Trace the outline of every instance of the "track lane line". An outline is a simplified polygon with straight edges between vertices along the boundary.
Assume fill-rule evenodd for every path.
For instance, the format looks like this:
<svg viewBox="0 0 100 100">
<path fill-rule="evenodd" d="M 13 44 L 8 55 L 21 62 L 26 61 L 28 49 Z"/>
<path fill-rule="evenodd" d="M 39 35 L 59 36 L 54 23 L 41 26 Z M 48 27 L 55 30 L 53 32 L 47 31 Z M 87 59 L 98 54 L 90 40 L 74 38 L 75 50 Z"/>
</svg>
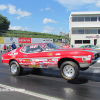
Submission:
<svg viewBox="0 0 100 100">
<path fill-rule="evenodd" d="M 16 92 L 19 92 L 25 94 L 36 97 L 43 99 L 50 100 L 64 100 L 64 99 L 53 97 L 45 95 L 42 94 L 29 91 L 19 88 L 9 86 L 1 84 L 0 83 L 0 87 L 2 87 L 6 89 L 12 90 L 16 89 L 15 93 Z M 23 90 L 24 91 L 19 91 L 19 90 Z"/>
</svg>

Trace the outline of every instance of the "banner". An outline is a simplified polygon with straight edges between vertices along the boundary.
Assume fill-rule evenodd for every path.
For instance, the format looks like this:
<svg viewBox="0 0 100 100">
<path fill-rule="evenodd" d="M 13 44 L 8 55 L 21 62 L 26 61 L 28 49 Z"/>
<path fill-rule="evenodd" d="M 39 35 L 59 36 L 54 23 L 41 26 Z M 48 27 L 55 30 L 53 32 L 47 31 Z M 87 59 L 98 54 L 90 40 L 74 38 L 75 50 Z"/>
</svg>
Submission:
<svg viewBox="0 0 100 100">
<path fill-rule="evenodd" d="M 100 38 L 100 36 L 86 36 L 86 38 Z"/>
<path fill-rule="evenodd" d="M 0 43 L 4 43 L 4 37 L 0 37 Z"/>
<path fill-rule="evenodd" d="M 18 42 L 21 43 L 31 43 L 31 38 L 18 38 Z"/>
<path fill-rule="evenodd" d="M 4 43 L 11 43 L 12 45 L 13 42 L 18 43 L 18 38 L 12 37 L 4 37 Z"/>
<path fill-rule="evenodd" d="M 62 39 L 62 43 L 67 43 L 67 39 Z"/>
<path fill-rule="evenodd" d="M 53 43 L 53 39 L 43 39 L 43 43 Z"/>
<path fill-rule="evenodd" d="M 43 39 L 41 38 L 31 38 L 31 43 L 43 43 Z"/>
</svg>

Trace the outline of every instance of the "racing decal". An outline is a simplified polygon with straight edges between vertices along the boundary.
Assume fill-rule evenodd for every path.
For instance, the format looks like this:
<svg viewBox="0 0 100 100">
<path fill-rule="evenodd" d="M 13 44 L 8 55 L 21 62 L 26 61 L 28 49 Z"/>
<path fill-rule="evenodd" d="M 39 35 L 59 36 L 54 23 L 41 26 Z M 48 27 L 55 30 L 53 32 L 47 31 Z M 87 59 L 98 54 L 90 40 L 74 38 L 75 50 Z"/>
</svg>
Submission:
<svg viewBox="0 0 100 100">
<path fill-rule="evenodd" d="M 57 66 L 58 60 L 59 57 L 43 57 L 39 58 L 26 58 L 28 59 L 22 58 L 19 59 L 17 58 L 19 60 L 19 64 L 24 65 L 28 65 L 29 67 L 27 68 L 33 68 L 31 67 L 36 68 L 45 68 Z M 27 67 L 25 66 L 24 66 L 25 68 Z"/>
<path fill-rule="evenodd" d="M 15 56 L 18 55 L 18 52 L 16 52 L 16 49 L 11 51 L 7 54 L 9 55 L 13 58 L 17 57 Z"/>
<path fill-rule="evenodd" d="M 35 62 L 31 62 L 32 65 L 36 65 L 36 63 Z"/>
<path fill-rule="evenodd" d="M 81 58 L 86 57 L 88 56 L 72 56 L 75 58 Z"/>
<path fill-rule="evenodd" d="M 24 60 L 26 61 L 30 61 L 30 59 L 26 59 L 28 60 Z"/>
<path fill-rule="evenodd" d="M 89 56 L 72 56 L 75 58 L 81 58 L 83 62 L 84 61 L 91 60 L 91 55 L 87 55 Z"/>
<path fill-rule="evenodd" d="M 16 54 L 17 56 L 18 54 L 19 53 L 14 51 L 16 50 L 12 51 L 7 55 L 9 55 L 13 58 L 16 58 Z"/>
<path fill-rule="evenodd" d="M 13 53 L 12 51 L 11 53 L 7 54 L 11 56 L 14 55 L 18 55 L 18 52 Z"/>
<path fill-rule="evenodd" d="M 39 65 L 29 65 L 30 67 L 39 68 Z"/>
<path fill-rule="evenodd" d="M 47 61 L 47 59 L 31 59 L 31 61 Z"/>
<path fill-rule="evenodd" d="M 46 55 L 51 56 L 53 55 L 53 53 L 49 53 Z"/>
<path fill-rule="evenodd" d="M 82 61 L 89 60 L 91 60 L 91 58 L 87 57 L 82 57 Z"/>
<path fill-rule="evenodd" d="M 56 53 L 55 55 L 60 55 L 60 53 Z"/>
<path fill-rule="evenodd" d="M 45 64 L 43 62 L 39 62 L 40 66 L 41 65 Z"/>
<path fill-rule="evenodd" d="M 31 45 L 30 48 L 37 48 L 39 46 L 37 45 Z"/>
<path fill-rule="evenodd" d="M 58 61 L 58 59 L 52 59 L 52 61 Z"/>
</svg>

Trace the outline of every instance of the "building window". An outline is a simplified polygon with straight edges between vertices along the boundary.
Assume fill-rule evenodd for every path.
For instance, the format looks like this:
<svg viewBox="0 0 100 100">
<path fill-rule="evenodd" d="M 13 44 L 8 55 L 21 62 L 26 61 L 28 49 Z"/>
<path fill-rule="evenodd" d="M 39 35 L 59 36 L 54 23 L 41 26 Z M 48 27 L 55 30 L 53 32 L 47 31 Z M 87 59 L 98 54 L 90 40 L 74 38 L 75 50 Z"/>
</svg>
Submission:
<svg viewBox="0 0 100 100">
<path fill-rule="evenodd" d="M 83 44 L 90 44 L 90 40 L 83 40 Z"/>
<path fill-rule="evenodd" d="M 100 34 L 100 29 L 72 29 L 72 34 Z"/>
<path fill-rule="evenodd" d="M 98 29 L 98 34 L 100 34 L 100 29 Z"/>
<path fill-rule="evenodd" d="M 78 30 L 78 34 L 84 34 L 84 30 Z"/>
<path fill-rule="evenodd" d="M 97 21 L 97 17 L 91 17 L 91 21 Z"/>
<path fill-rule="evenodd" d="M 72 17 L 72 22 L 82 22 L 87 21 L 85 22 L 90 21 L 97 21 L 97 17 Z M 99 16 L 99 20 L 100 22 L 100 18 Z"/>
<path fill-rule="evenodd" d="M 78 30 L 72 29 L 72 34 L 78 34 Z"/>
<path fill-rule="evenodd" d="M 78 22 L 83 22 L 84 21 L 84 17 L 78 17 Z"/>
<path fill-rule="evenodd" d="M 100 22 L 100 18 L 99 16 L 99 20 Z"/>
<path fill-rule="evenodd" d="M 90 21 L 90 17 L 85 17 L 85 21 Z"/>
<path fill-rule="evenodd" d="M 88 28 L 86 31 L 85 29 L 85 34 L 90 34 L 90 30 Z"/>
<path fill-rule="evenodd" d="M 72 17 L 72 22 L 77 22 L 77 17 Z"/>
<path fill-rule="evenodd" d="M 75 40 L 75 44 L 82 44 L 82 40 Z"/>
<path fill-rule="evenodd" d="M 91 29 L 91 34 L 97 34 L 97 30 L 95 29 Z"/>
</svg>

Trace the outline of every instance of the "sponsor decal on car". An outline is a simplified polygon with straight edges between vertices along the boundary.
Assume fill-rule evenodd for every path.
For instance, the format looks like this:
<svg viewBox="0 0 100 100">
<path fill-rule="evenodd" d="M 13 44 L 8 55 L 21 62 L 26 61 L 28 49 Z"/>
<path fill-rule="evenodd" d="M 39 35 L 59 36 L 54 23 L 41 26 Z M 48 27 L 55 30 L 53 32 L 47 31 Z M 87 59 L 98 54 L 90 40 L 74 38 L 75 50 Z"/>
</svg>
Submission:
<svg viewBox="0 0 100 100">
<path fill-rule="evenodd" d="M 31 59 L 31 61 L 47 61 L 47 59 Z"/>
<path fill-rule="evenodd" d="M 45 64 L 43 62 L 39 62 L 39 64 Z"/>
<path fill-rule="evenodd" d="M 29 65 L 30 67 L 39 68 L 39 65 Z"/>
<path fill-rule="evenodd" d="M 86 60 L 90 60 L 92 59 L 88 57 L 84 57 L 83 56 L 82 61 Z"/>
<path fill-rule="evenodd" d="M 56 53 L 55 55 L 60 55 L 60 53 Z"/>
<path fill-rule="evenodd" d="M 28 60 L 24 60 L 26 61 L 30 61 L 30 59 L 26 59 Z"/>
<path fill-rule="evenodd" d="M 50 56 L 54 55 L 51 53 L 46 54 L 49 56 Z"/>
<path fill-rule="evenodd" d="M 31 62 L 32 65 L 36 65 L 36 63 L 35 62 Z"/>
<path fill-rule="evenodd" d="M 58 59 L 52 59 L 52 61 L 58 61 Z"/>
<path fill-rule="evenodd" d="M 12 52 L 7 55 L 13 56 L 11 55 L 18 55 L 18 52 L 13 53 L 15 52 Z"/>
<path fill-rule="evenodd" d="M 54 62 L 50 62 L 48 63 L 52 63 Z"/>
</svg>

